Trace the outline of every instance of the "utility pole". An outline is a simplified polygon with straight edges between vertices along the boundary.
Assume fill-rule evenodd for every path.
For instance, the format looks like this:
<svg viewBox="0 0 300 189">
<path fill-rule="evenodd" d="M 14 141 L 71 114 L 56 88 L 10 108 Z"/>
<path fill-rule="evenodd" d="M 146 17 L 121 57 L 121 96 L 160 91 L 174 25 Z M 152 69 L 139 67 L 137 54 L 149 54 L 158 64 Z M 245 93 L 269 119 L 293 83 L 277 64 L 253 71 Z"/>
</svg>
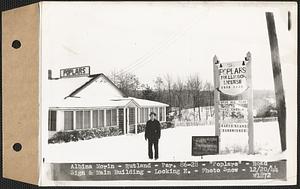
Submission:
<svg viewBox="0 0 300 189">
<path fill-rule="evenodd" d="M 279 52 L 278 43 L 275 25 L 274 17 L 272 12 L 266 12 L 266 18 L 268 31 L 270 47 L 271 51 L 271 56 L 273 72 L 274 84 L 275 89 L 276 105 L 277 110 L 278 114 L 278 119 L 280 135 L 281 143 L 281 147 L 282 151 L 286 150 L 286 108 L 284 90 L 283 85 L 281 68 Z"/>
</svg>

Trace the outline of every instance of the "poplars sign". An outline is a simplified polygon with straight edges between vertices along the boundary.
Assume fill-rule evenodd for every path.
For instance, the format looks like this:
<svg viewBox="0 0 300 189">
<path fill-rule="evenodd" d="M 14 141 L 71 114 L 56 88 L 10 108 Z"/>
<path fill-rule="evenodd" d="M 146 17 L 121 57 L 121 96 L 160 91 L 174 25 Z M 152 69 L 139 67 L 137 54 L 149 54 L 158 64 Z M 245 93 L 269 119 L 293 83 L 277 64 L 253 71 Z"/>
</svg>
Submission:
<svg viewBox="0 0 300 189">
<path fill-rule="evenodd" d="M 69 78 L 76 77 L 89 76 L 90 74 L 90 67 L 88 66 L 83 66 L 81 67 L 70 68 L 62 69 L 60 71 L 60 78 Z"/>
<path fill-rule="evenodd" d="M 246 73 L 247 75 L 247 70 L 246 66 L 244 62 L 238 61 L 240 62 L 221 63 L 219 69 L 219 74 L 220 84 L 219 88 L 224 94 L 233 95 L 237 95 L 243 92 L 247 89 L 247 78 Z"/>
</svg>

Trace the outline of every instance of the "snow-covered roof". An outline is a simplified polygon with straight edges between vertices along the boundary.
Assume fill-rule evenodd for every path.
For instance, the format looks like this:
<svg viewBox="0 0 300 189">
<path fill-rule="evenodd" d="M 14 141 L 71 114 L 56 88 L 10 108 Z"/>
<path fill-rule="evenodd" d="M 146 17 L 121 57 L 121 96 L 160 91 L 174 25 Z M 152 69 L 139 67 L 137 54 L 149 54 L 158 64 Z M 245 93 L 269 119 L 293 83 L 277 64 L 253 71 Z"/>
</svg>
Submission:
<svg viewBox="0 0 300 189">
<path fill-rule="evenodd" d="M 64 103 L 64 99 L 76 89 L 86 83 L 92 79 L 92 77 L 77 77 L 73 78 L 68 78 L 53 80 L 46 80 L 47 90 L 45 95 L 47 95 L 47 100 L 49 104 L 49 106 L 58 106 L 63 103 Z"/>
<path fill-rule="evenodd" d="M 140 106 L 145 107 L 157 106 L 161 106 L 166 107 L 170 105 L 163 103 L 155 101 L 154 101 L 143 99 L 136 98 L 132 97 L 129 97 L 127 98 L 134 99 Z"/>
<path fill-rule="evenodd" d="M 47 80 L 48 91 L 46 92 L 48 102 L 50 108 L 88 108 L 107 107 L 105 108 L 114 107 L 123 107 L 131 105 L 132 102 L 134 107 L 152 107 L 154 106 L 165 107 L 169 105 L 163 103 L 149 100 L 135 98 L 133 97 L 128 97 L 121 91 L 103 74 L 96 74 L 86 77 L 80 77 L 63 79 L 51 80 Z"/>
<path fill-rule="evenodd" d="M 114 107 L 112 108 L 122 107 L 126 106 L 128 104 L 133 100 L 131 99 L 126 99 L 119 101 L 108 99 L 100 99 L 102 98 L 93 99 L 82 97 L 83 98 L 72 97 L 68 97 L 60 102 L 59 104 L 51 106 L 51 108 L 65 108 L 63 109 L 70 108 L 105 108 L 103 107 L 107 108 Z"/>
<path fill-rule="evenodd" d="M 88 108 L 119 108 L 127 106 L 131 103 L 135 104 L 135 106 L 140 107 L 166 107 L 169 105 L 167 104 L 161 103 L 159 102 L 142 99 L 135 98 L 131 97 L 127 97 L 115 99 L 103 99 L 99 98 L 95 99 L 80 97 L 81 98 L 73 97 L 69 97 L 65 99 L 64 99 L 59 103 L 56 105 L 52 105 L 51 108 L 61 108 L 65 109 L 70 108 L 83 108 L 81 109 Z"/>
</svg>

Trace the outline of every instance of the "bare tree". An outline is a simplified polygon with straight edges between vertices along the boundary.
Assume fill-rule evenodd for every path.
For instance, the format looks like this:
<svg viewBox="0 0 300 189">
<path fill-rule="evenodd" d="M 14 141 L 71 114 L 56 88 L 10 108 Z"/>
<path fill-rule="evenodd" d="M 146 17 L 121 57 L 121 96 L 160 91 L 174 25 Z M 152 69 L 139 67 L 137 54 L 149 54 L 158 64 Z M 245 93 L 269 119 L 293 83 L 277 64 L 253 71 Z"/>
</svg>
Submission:
<svg viewBox="0 0 300 189">
<path fill-rule="evenodd" d="M 128 95 L 131 96 L 137 96 L 137 91 L 140 85 L 140 84 L 139 80 L 137 76 L 131 73 L 121 73 L 114 70 L 109 76 L 109 77 L 117 86 L 120 89 Z"/>
<path fill-rule="evenodd" d="M 213 86 L 210 82 L 206 81 L 204 85 L 204 88 L 207 92 L 208 90 L 209 95 L 208 96 L 209 100 L 209 104 L 210 116 L 212 116 L 212 101 L 213 95 L 212 97 L 213 92 L 212 94 L 213 88 Z"/>
<path fill-rule="evenodd" d="M 166 80 L 165 85 L 166 90 L 167 88 L 168 94 L 168 104 L 172 105 L 170 106 L 174 105 L 172 103 L 172 89 L 173 83 L 172 78 L 168 73 L 165 77 L 165 82 Z"/>
<path fill-rule="evenodd" d="M 162 92 L 164 84 L 162 79 L 159 75 L 155 80 L 154 82 L 155 84 L 155 89 L 157 93 L 157 100 L 161 102 L 163 101 L 163 94 Z"/>
<path fill-rule="evenodd" d="M 196 75 L 190 75 L 187 82 L 187 85 L 190 91 L 191 96 L 192 96 L 193 101 L 194 115 L 196 111 L 195 108 L 198 107 L 199 116 L 199 120 L 201 120 L 201 116 L 200 107 L 201 106 L 200 102 L 201 94 L 200 96 L 202 89 L 203 91 L 203 83 L 200 78 L 198 74 L 194 74 Z"/>
<path fill-rule="evenodd" d="M 181 121 L 181 111 L 183 107 L 183 103 L 184 89 L 185 87 L 183 82 L 178 76 L 176 83 L 173 84 L 173 88 L 174 94 L 177 100 L 179 109 L 179 118 Z"/>
</svg>

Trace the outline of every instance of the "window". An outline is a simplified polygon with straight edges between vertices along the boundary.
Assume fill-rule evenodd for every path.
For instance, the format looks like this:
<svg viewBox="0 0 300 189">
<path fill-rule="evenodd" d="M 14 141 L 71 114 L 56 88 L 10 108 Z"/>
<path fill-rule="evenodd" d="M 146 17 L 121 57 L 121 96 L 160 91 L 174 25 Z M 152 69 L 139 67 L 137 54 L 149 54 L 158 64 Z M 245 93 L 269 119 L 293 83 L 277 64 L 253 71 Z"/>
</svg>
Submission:
<svg viewBox="0 0 300 189">
<path fill-rule="evenodd" d="M 154 111 L 154 110 L 153 106 L 152 108 L 151 106 L 149 114 L 150 113 Z"/>
<path fill-rule="evenodd" d="M 97 128 L 105 126 L 104 125 L 104 110 L 93 110 L 93 128 Z"/>
<path fill-rule="evenodd" d="M 144 123 L 145 122 L 145 118 L 144 113 L 145 108 L 141 108 L 140 111 L 140 123 Z"/>
<path fill-rule="evenodd" d="M 137 123 L 140 123 L 140 119 L 139 112 L 140 111 L 139 108 L 136 109 L 137 113 L 136 111 L 137 118 L 135 119 L 137 119 Z"/>
<path fill-rule="evenodd" d="M 91 124 L 91 122 L 90 124 L 91 118 L 90 111 L 88 110 L 89 111 L 84 111 L 83 121 L 84 125 L 84 127 L 85 129 L 90 128 Z"/>
<path fill-rule="evenodd" d="M 135 124 L 135 108 L 129 108 L 129 125 Z"/>
<path fill-rule="evenodd" d="M 165 121 L 166 119 L 166 108 L 164 108 L 166 107 L 162 108 L 162 121 Z"/>
<path fill-rule="evenodd" d="M 106 126 L 116 126 L 117 124 L 117 109 L 113 109 L 109 110 L 106 110 Z"/>
<path fill-rule="evenodd" d="M 57 112 L 52 110 L 49 110 L 48 113 L 48 131 L 56 131 L 56 126 Z"/>
<path fill-rule="evenodd" d="M 145 108 L 145 111 L 144 114 L 145 112 L 144 117 L 145 122 L 147 122 L 149 118 L 149 109 L 147 108 Z"/>
<path fill-rule="evenodd" d="M 93 128 L 98 128 L 99 124 L 99 115 L 98 110 L 93 110 Z"/>
<path fill-rule="evenodd" d="M 111 116 L 112 118 L 111 114 L 111 110 L 106 110 L 106 126 L 111 126 Z"/>
<path fill-rule="evenodd" d="M 83 127 L 83 111 L 76 111 L 76 129 L 82 129 Z"/>
<path fill-rule="evenodd" d="M 140 123 L 146 123 L 149 119 L 149 115 L 151 111 L 151 109 L 147 108 L 141 108 L 139 114 L 140 112 Z M 153 111 L 153 108 L 152 109 Z"/>
<path fill-rule="evenodd" d="M 73 111 L 64 111 L 64 129 L 67 130 L 73 130 Z"/>
<path fill-rule="evenodd" d="M 156 114 L 158 119 L 159 114 L 158 116 L 158 108 L 156 107 L 157 108 L 153 108 L 153 110 Z"/>
<path fill-rule="evenodd" d="M 99 110 L 99 127 L 103 127 L 104 125 L 104 110 Z"/>
<path fill-rule="evenodd" d="M 90 128 L 91 123 L 90 121 L 91 117 L 90 117 L 91 115 L 89 110 L 84 110 L 86 111 L 76 111 L 76 129 L 85 129 Z"/>
<path fill-rule="evenodd" d="M 112 118 L 111 125 L 113 126 L 117 125 L 117 109 L 112 109 Z"/>
<path fill-rule="evenodd" d="M 159 109 L 159 119 L 158 117 L 159 121 L 162 121 L 163 119 L 162 115 L 163 117 L 163 108 L 161 106 Z"/>
</svg>

